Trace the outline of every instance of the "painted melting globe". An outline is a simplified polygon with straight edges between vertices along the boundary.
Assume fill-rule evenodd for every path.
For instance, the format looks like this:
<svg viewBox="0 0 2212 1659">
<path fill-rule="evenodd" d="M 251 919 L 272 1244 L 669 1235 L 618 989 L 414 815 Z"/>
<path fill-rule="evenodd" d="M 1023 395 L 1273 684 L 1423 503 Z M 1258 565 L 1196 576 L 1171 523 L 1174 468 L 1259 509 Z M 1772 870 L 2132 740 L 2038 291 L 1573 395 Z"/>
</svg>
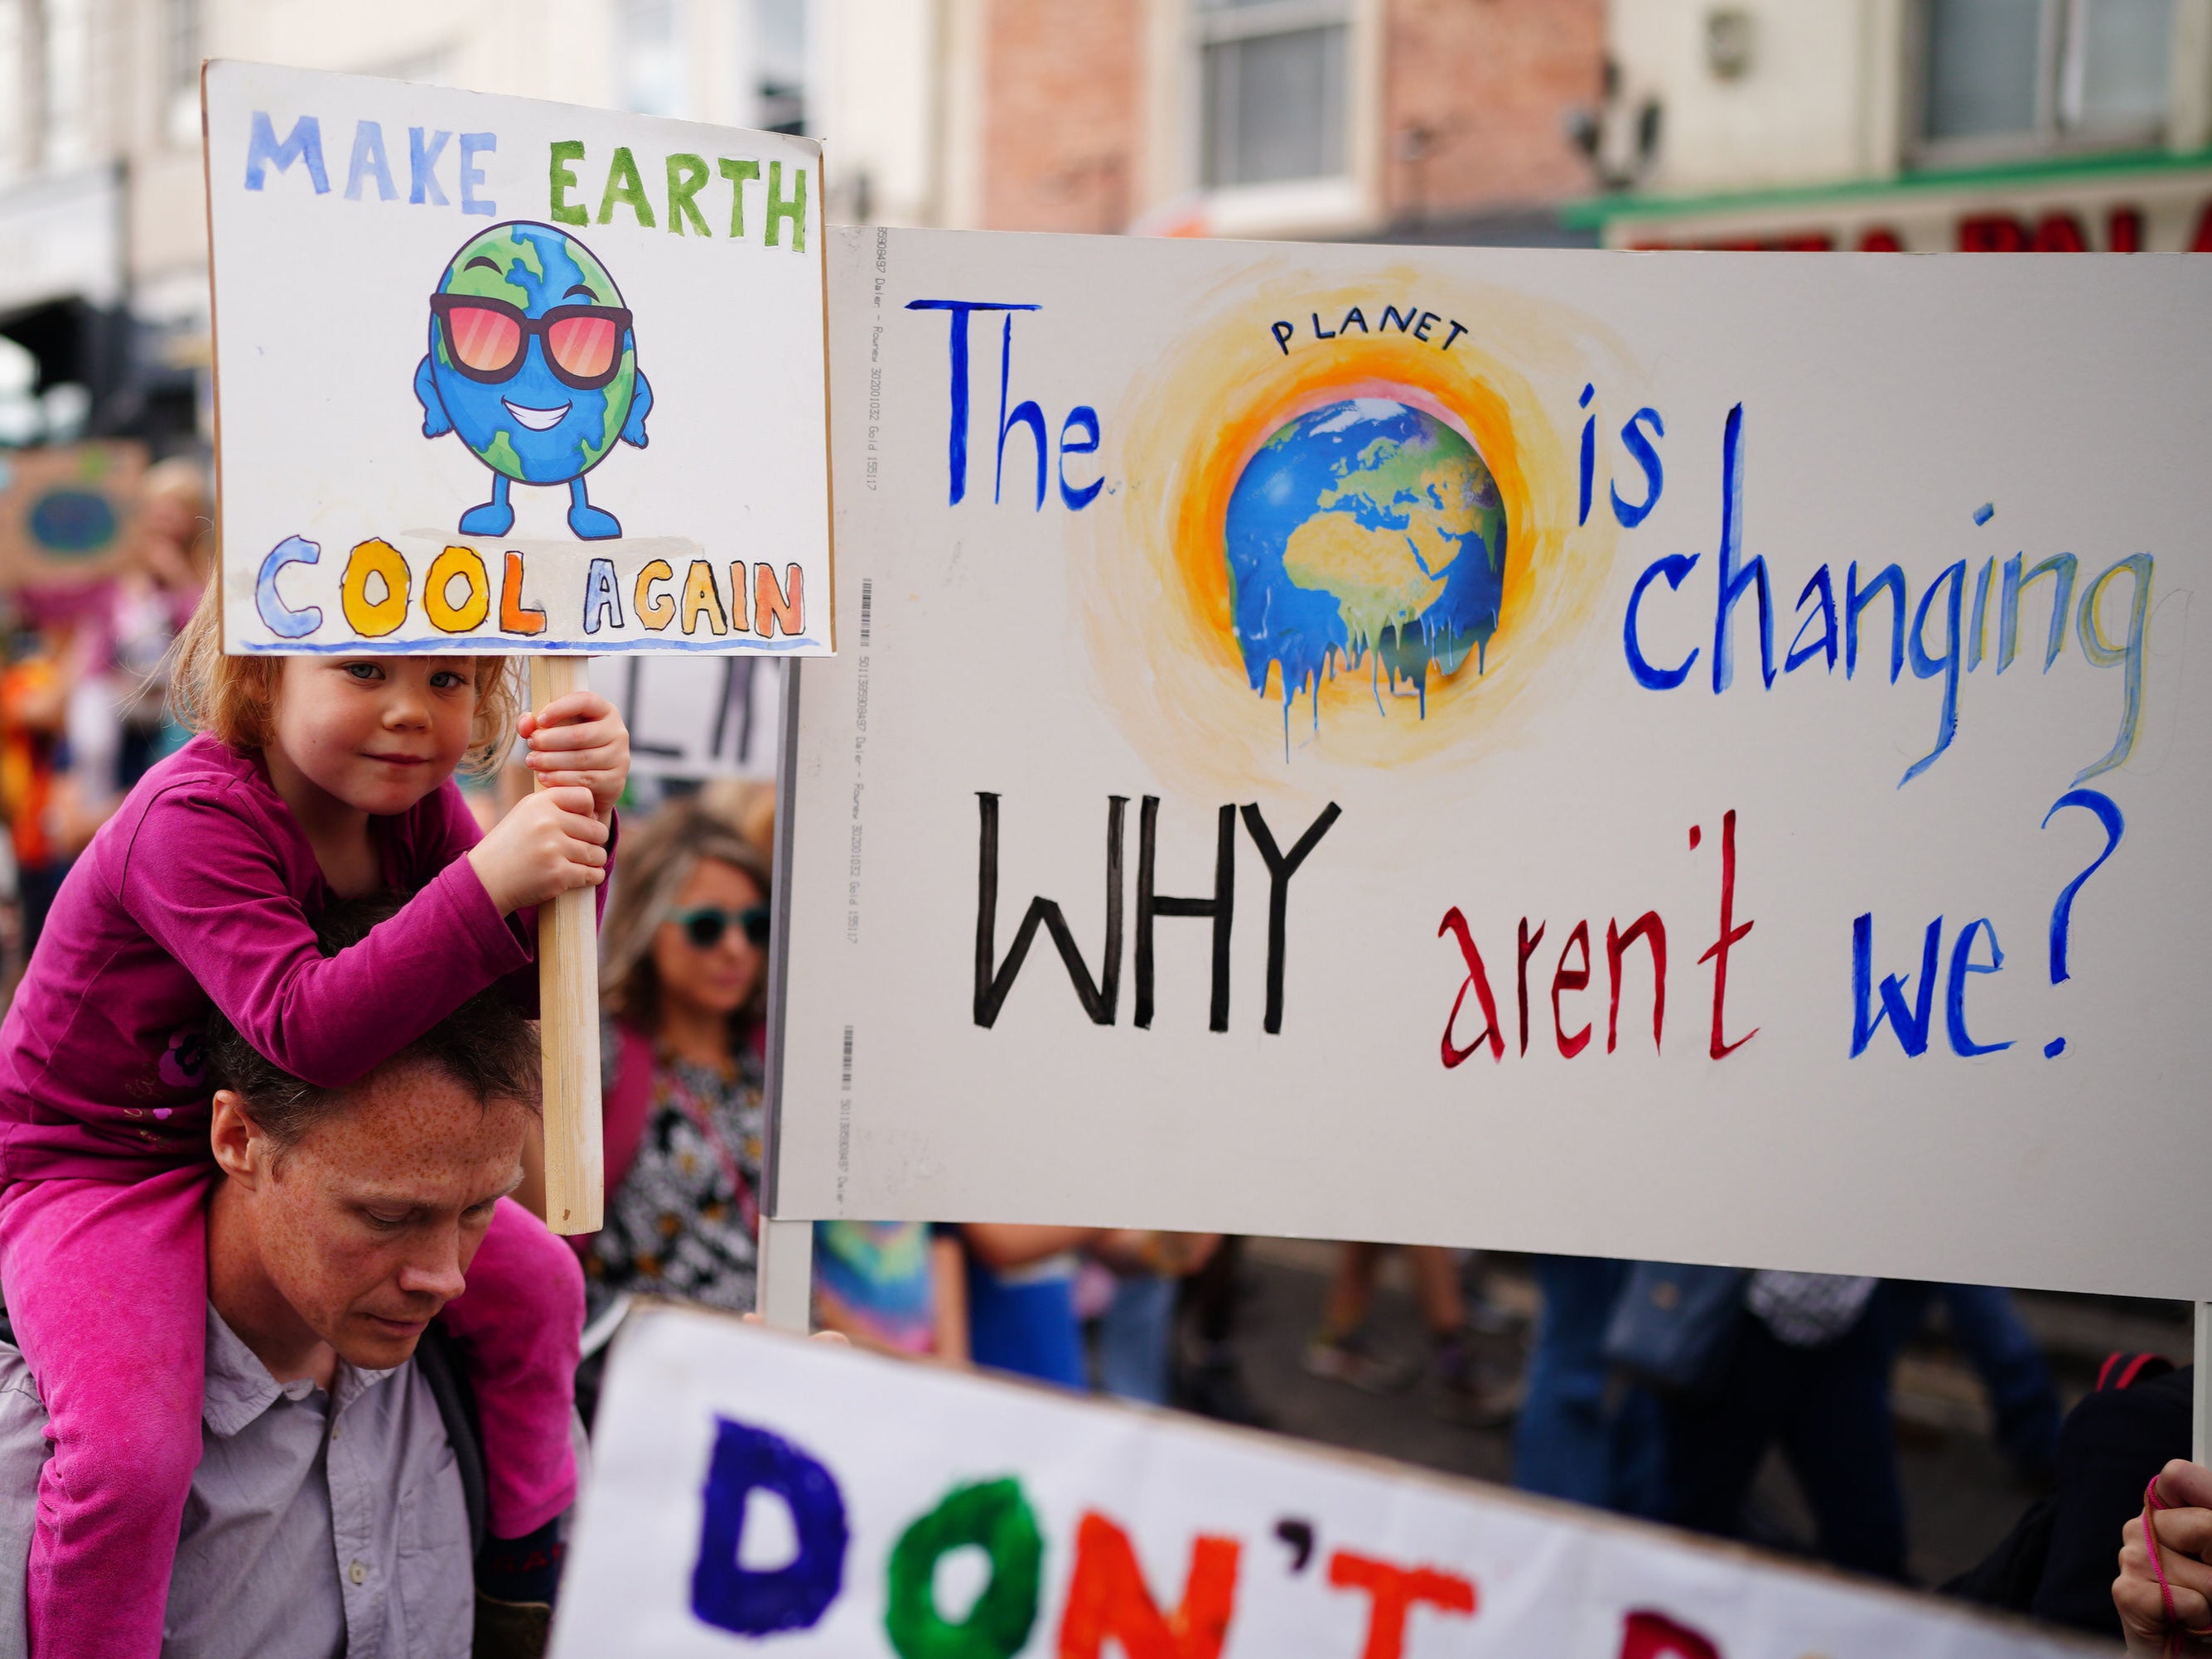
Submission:
<svg viewBox="0 0 2212 1659">
<path fill-rule="evenodd" d="M 1487 465 L 1463 435 L 1424 410 L 1389 398 L 1358 398 L 1314 409 L 1276 429 L 1246 465 L 1231 495 L 1225 521 L 1226 556 L 1233 585 L 1235 628 L 1252 689 L 1265 693 L 1271 668 L 1279 669 L 1285 712 L 1298 692 L 1316 693 L 1322 677 L 1364 666 L 1380 692 L 1407 681 L 1425 712 L 1428 666 L 1451 676 L 1472 653 L 1480 674 L 1486 644 L 1499 623 L 1508 534 L 1500 494 Z"/>
</svg>

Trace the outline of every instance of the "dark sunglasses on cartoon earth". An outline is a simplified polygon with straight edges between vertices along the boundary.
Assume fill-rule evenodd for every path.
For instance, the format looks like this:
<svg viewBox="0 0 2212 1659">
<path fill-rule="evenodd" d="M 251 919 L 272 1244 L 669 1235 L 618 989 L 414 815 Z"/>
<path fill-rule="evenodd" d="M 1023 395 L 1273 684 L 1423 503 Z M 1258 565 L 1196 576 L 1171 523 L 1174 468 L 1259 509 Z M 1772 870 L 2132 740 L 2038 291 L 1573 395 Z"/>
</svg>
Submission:
<svg viewBox="0 0 2212 1659">
<path fill-rule="evenodd" d="M 440 294 L 431 296 L 430 306 L 440 324 L 448 359 L 463 375 L 479 381 L 495 382 L 511 378 L 522 364 L 532 334 L 544 337 L 547 363 L 557 380 L 575 389 L 595 389 L 611 383 L 621 367 L 623 341 L 633 321 L 628 308 L 588 305 L 561 305 L 534 319 L 508 301 L 467 295 Z"/>
<path fill-rule="evenodd" d="M 669 918 L 682 927 L 689 942 L 700 950 L 713 949 L 720 943 L 727 928 L 737 927 L 749 944 L 759 948 L 768 942 L 770 928 L 770 913 L 765 905 L 753 905 L 739 912 L 706 905 L 672 911 Z"/>
</svg>

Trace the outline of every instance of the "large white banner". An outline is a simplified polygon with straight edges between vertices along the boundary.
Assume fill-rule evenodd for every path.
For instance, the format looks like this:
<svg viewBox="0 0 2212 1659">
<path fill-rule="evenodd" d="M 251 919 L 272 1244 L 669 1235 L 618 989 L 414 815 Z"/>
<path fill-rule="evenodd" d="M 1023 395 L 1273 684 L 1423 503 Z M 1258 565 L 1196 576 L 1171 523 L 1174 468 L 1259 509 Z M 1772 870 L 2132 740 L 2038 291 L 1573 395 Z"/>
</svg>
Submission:
<svg viewBox="0 0 2212 1659">
<path fill-rule="evenodd" d="M 715 1315 L 663 1306 L 643 1310 L 619 1340 L 594 1432 L 594 1471 L 568 1564 L 551 1651 L 556 1658 L 722 1659 L 738 1651 L 893 1659 L 1450 1659 L 1536 1655 L 1559 1659 L 1990 1659 L 2100 1651 L 2048 1632 L 1583 1510 L 1246 1433 L 806 1342 Z"/>
<path fill-rule="evenodd" d="M 827 652 L 831 641 L 823 385 L 820 146 L 804 139 L 352 76 L 219 61 L 205 70 L 206 157 L 212 240 L 226 647 L 240 652 Z"/>
<path fill-rule="evenodd" d="M 2212 568 L 2212 263 L 2166 257 L 1976 259 L 1375 249 L 836 231 L 831 260 L 840 597 L 849 652 L 800 676 L 775 1214 L 1076 1222 L 1409 1240 L 2191 1297 L 2212 1294 L 2212 1115 L 2201 1109 L 2212 966 L 2204 830 L 2212 805 L 2212 683 L 2187 615 Z"/>
</svg>

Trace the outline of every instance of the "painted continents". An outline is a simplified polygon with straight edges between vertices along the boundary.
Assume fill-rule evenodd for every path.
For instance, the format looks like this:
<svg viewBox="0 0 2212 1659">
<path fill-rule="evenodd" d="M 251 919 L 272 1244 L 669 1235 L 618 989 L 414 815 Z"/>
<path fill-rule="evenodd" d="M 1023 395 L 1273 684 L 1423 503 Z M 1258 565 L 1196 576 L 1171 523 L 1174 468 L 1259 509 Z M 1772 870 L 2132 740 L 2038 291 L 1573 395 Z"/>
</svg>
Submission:
<svg viewBox="0 0 2212 1659">
<path fill-rule="evenodd" d="M 605 386 L 582 389 L 554 375 L 541 340 L 532 340 L 513 374 L 492 383 L 468 377 L 451 361 L 444 336 L 433 319 L 428 349 L 436 395 L 458 434 L 483 464 L 511 480 L 534 485 L 558 484 L 580 477 L 597 465 L 615 445 L 629 419 L 638 381 L 634 343 L 625 330 L 618 342 L 619 363 Z M 533 319 L 561 306 L 621 307 L 622 297 L 603 264 L 584 244 L 554 226 L 522 221 L 489 228 L 453 255 L 437 292 L 505 301 Z"/>
<path fill-rule="evenodd" d="M 1508 532 L 1498 486 L 1483 459 L 1458 431 L 1423 410 L 1388 398 L 1358 397 L 1310 410 L 1274 431 L 1246 465 L 1231 494 L 1225 522 L 1225 551 L 1233 587 L 1235 629 L 1252 689 L 1265 695 L 1271 669 L 1279 670 L 1285 703 L 1340 671 L 1364 666 L 1377 681 L 1405 682 L 1424 702 L 1430 665 L 1449 677 L 1473 652 L 1480 673 L 1484 649 L 1499 623 Z"/>
</svg>

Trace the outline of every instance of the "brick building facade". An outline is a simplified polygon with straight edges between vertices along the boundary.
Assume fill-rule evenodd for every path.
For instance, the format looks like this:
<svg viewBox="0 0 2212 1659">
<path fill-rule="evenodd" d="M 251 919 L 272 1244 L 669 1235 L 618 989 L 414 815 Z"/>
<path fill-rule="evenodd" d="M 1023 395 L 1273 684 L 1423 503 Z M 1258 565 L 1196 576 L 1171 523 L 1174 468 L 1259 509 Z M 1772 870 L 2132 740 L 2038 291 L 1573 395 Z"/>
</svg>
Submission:
<svg viewBox="0 0 2212 1659">
<path fill-rule="evenodd" d="M 1139 175 L 1137 160 L 1144 137 L 1145 0 L 991 0 L 983 61 L 981 222 L 984 228 L 1081 232 L 1119 232 L 1133 216 Z"/>
<path fill-rule="evenodd" d="M 966 97 L 949 100 L 947 156 L 976 175 L 949 195 L 974 205 L 962 219 L 979 228 L 1095 232 L 1138 228 L 1255 235 L 1356 235 L 1479 228 L 1485 217 L 1548 207 L 1589 190 L 1589 167 L 1565 135 L 1570 112 L 1600 102 L 1606 19 L 1601 0 L 963 0 L 975 15 L 951 28 L 980 52 Z"/>
<path fill-rule="evenodd" d="M 1553 203 L 1588 194 L 1593 185 L 1589 162 L 1568 141 L 1564 127 L 1571 111 L 1594 108 L 1601 99 L 1604 9 L 1592 0 L 1391 0 L 1386 10 L 1385 108 L 1389 148 L 1385 182 L 1389 222 L 1402 226 L 1451 221 L 1498 210 Z"/>
</svg>

